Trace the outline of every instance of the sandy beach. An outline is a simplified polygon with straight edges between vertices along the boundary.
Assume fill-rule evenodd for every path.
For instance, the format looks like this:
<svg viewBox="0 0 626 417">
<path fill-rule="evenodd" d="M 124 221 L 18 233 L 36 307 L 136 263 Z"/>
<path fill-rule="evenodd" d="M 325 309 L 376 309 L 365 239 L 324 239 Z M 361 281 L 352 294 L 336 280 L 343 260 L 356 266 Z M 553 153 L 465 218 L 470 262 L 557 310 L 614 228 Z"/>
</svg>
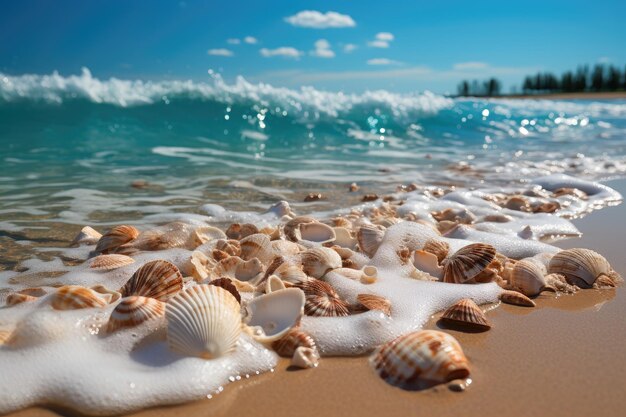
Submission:
<svg viewBox="0 0 626 417">
<path fill-rule="evenodd" d="M 475 334 L 447 330 L 459 340 L 472 364 L 472 385 L 463 393 L 451 392 L 444 386 L 422 392 L 411 392 L 392 387 L 381 380 L 371 370 L 366 357 L 352 358 L 323 358 L 318 368 L 311 370 L 291 370 L 287 360 L 281 360 L 275 371 L 254 377 L 247 381 L 226 386 L 223 392 L 212 399 L 181 405 L 144 410 L 130 415 L 137 417 L 212 416 L 252 415 L 257 416 L 286 416 L 351 415 L 368 416 L 391 415 L 485 415 L 620 416 L 626 408 L 626 398 L 623 394 L 622 374 L 626 363 L 626 328 L 623 321 L 626 314 L 626 293 L 622 287 L 615 290 L 589 290 L 558 297 L 546 292 L 537 298 L 537 308 L 531 309 L 502 305 L 488 312 L 493 327 L 491 331 Z M 626 274 L 626 260 L 623 256 L 623 228 L 614 226 L 622 224 L 626 206 L 622 204 L 574 221 L 584 234 L 583 238 L 559 243 L 562 248 L 589 247 L 602 253 L 622 275 Z M 12 417 L 68 415 L 71 411 L 52 408 L 32 408 L 11 414 Z M 626 179 L 606 183 L 626 195 Z M 438 328 L 436 315 L 426 328 Z"/>
</svg>

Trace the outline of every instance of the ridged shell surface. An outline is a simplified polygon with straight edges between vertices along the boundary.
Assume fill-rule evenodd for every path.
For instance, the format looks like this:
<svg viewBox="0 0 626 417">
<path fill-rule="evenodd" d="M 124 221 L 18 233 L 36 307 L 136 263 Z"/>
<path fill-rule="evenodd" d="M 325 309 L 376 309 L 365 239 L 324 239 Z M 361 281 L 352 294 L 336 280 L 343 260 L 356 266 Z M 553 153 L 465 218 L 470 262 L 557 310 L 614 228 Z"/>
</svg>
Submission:
<svg viewBox="0 0 626 417">
<path fill-rule="evenodd" d="M 212 285 L 220 287 L 231 293 L 234 296 L 238 303 L 241 303 L 241 297 L 239 292 L 236 287 L 229 278 L 222 277 L 213 280 L 208 283 L 208 285 Z"/>
<path fill-rule="evenodd" d="M 450 248 L 449 244 L 443 240 L 435 239 L 430 239 L 424 244 L 423 251 L 429 252 L 433 254 L 437 257 L 439 265 L 446 258 L 449 252 Z"/>
<path fill-rule="evenodd" d="M 503 303 L 520 306 L 527 307 L 534 307 L 536 306 L 535 302 L 523 294 L 517 291 L 505 290 L 500 294 L 500 299 Z"/>
<path fill-rule="evenodd" d="M 603 256 L 592 250 L 581 248 L 562 250 L 554 255 L 549 264 L 548 273 L 563 274 L 570 283 L 586 288 L 591 287 L 597 278 L 601 275 L 609 275 L 611 272 L 611 268 L 608 262 Z"/>
<path fill-rule="evenodd" d="M 267 235 L 260 233 L 247 236 L 240 241 L 241 251 L 241 258 L 247 261 L 254 258 L 258 258 L 263 263 L 269 263 L 274 258 L 274 254 L 270 239 Z"/>
<path fill-rule="evenodd" d="M 91 260 L 90 268 L 97 270 L 110 270 L 118 268 L 134 263 L 134 259 L 128 256 L 119 254 L 108 254 L 104 255 L 100 255 L 95 257 Z"/>
<path fill-rule="evenodd" d="M 302 268 L 304 273 L 315 278 L 322 278 L 328 271 L 342 267 L 342 261 L 340 256 L 332 249 L 324 247 L 315 247 L 307 250 L 301 254 Z"/>
<path fill-rule="evenodd" d="M 51 304 L 54 309 L 61 310 L 67 310 L 104 307 L 107 303 L 99 294 L 89 288 L 73 285 L 68 285 L 59 288 L 51 297 Z"/>
<path fill-rule="evenodd" d="M 349 306 L 347 302 L 341 300 L 331 285 L 323 281 L 316 279 L 309 279 L 309 280 L 297 283 L 295 286 L 303 291 L 306 299 L 305 308 L 305 314 L 309 316 L 321 316 L 328 317 L 345 316 L 349 315 Z"/>
<path fill-rule="evenodd" d="M 387 299 L 381 296 L 372 294 L 357 294 L 357 301 L 368 310 L 377 310 L 381 311 L 387 315 L 391 315 L 391 302 Z"/>
<path fill-rule="evenodd" d="M 151 298 L 139 296 L 131 296 L 122 299 L 112 312 L 107 325 L 107 331 L 112 332 L 118 329 L 136 326 L 146 321 L 164 316 L 165 310 L 165 304 L 158 300 Z"/>
<path fill-rule="evenodd" d="M 272 343 L 272 347 L 281 357 L 292 357 L 295 351 L 299 347 L 305 347 L 313 349 L 316 349 L 316 345 L 314 339 L 307 333 L 298 329 L 291 329 L 288 333 L 278 340 Z"/>
<path fill-rule="evenodd" d="M 515 263 L 511 272 L 510 283 L 513 288 L 527 296 L 534 296 L 539 294 L 543 290 L 546 285 L 545 274 L 545 267 L 537 265 L 537 263 L 523 259 Z"/>
<path fill-rule="evenodd" d="M 372 225 L 367 225 L 367 224 L 360 227 L 357 233 L 357 238 L 360 249 L 369 257 L 373 257 L 381 243 L 385 234 L 385 231 L 383 227 Z"/>
<path fill-rule="evenodd" d="M 472 299 L 462 299 L 446 310 L 442 315 L 441 320 L 448 325 L 459 326 L 466 328 L 478 330 L 488 330 L 492 327 L 485 315 L 477 304 Z"/>
<path fill-rule="evenodd" d="M 119 247 L 135 239 L 139 236 L 139 232 L 135 227 L 126 225 L 121 225 L 113 228 L 103 235 L 98 241 L 95 251 L 99 253 L 105 253 L 114 252 Z"/>
<path fill-rule="evenodd" d="M 153 298 L 164 302 L 177 293 L 182 290 L 183 286 L 182 276 L 177 267 L 169 262 L 162 260 L 157 260 L 146 263 L 138 269 L 120 291 L 123 297 L 136 295 Z"/>
<path fill-rule="evenodd" d="M 456 252 L 444 262 L 444 282 L 453 283 L 474 283 L 473 278 L 482 272 L 493 260 L 496 254 L 496 249 L 491 245 L 480 243 L 475 243 L 465 246 Z"/>
</svg>

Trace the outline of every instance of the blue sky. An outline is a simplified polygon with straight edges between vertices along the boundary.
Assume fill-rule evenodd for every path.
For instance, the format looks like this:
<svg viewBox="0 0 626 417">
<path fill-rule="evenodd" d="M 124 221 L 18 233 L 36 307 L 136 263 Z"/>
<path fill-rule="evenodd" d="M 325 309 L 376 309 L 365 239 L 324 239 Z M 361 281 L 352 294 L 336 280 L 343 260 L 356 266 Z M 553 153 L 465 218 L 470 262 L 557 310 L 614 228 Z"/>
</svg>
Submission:
<svg viewBox="0 0 626 417">
<path fill-rule="evenodd" d="M 454 91 L 460 79 L 495 76 L 503 80 L 506 86 L 520 83 L 524 75 L 539 70 L 561 72 L 582 63 L 609 62 L 624 68 L 626 61 L 626 1 L 460 1 L 225 1 L 152 1 L 144 0 L 42 1 L 25 0 L 3 3 L 0 15 L 0 71 L 11 74 L 60 72 L 74 75 L 85 65 L 99 78 L 185 79 L 206 80 L 208 68 L 218 71 L 229 81 L 239 74 L 251 81 L 290 87 L 309 85 L 327 89 L 353 91 L 383 88 L 398 91 L 430 90 L 437 92 Z"/>
</svg>

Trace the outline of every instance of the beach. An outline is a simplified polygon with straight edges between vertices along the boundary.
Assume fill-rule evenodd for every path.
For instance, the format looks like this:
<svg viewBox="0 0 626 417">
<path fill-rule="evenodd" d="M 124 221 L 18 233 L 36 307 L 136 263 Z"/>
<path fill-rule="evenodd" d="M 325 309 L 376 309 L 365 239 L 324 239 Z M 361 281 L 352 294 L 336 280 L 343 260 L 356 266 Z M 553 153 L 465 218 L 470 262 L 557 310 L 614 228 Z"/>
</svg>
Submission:
<svg viewBox="0 0 626 417">
<path fill-rule="evenodd" d="M 388 385 L 374 374 L 366 357 L 348 358 L 322 358 L 318 369 L 292 370 L 284 358 L 273 371 L 225 387 L 224 391 L 211 399 L 175 406 L 154 408 L 127 415 L 149 417 L 185 415 L 198 416 L 254 415 L 258 416 L 321 415 L 358 415 L 362 416 L 389 415 L 481 415 L 504 414 L 513 416 L 540 415 L 587 416 L 593 414 L 605 416 L 621 416 L 626 405 L 621 382 L 626 359 L 623 347 L 626 342 L 626 329 L 622 323 L 626 312 L 626 294 L 623 288 L 608 290 L 583 290 L 574 295 L 556 295 L 544 293 L 536 299 L 537 308 L 525 308 L 501 304 L 486 313 L 494 328 L 484 333 L 465 333 L 453 330 L 446 330 L 459 340 L 472 366 L 471 377 L 473 382 L 464 393 L 452 392 L 443 385 L 420 392 L 405 391 Z M 561 248 L 588 247 L 602 253 L 621 274 L 626 273 L 626 261 L 621 244 L 623 228 L 614 226 L 621 224 L 626 207 L 622 204 L 574 221 L 584 235 L 581 239 L 571 239 L 557 243 Z M 69 410 L 37 407 L 10 414 L 14 417 L 68 415 Z M 606 183 L 624 194 L 626 190 L 626 179 Z M 425 327 L 436 329 L 438 314 Z"/>
</svg>

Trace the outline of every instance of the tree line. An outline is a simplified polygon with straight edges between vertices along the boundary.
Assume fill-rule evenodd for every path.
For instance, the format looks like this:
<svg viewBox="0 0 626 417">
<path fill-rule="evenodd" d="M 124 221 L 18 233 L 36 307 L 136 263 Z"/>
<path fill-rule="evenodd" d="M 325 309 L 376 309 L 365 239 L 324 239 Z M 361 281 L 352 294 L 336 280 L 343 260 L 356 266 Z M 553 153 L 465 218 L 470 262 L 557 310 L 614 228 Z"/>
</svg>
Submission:
<svg viewBox="0 0 626 417">
<path fill-rule="evenodd" d="M 622 71 L 614 65 L 597 64 L 592 69 L 587 65 L 580 66 L 574 71 L 566 71 L 560 77 L 550 72 L 539 72 L 525 77 L 521 86 L 521 91 L 525 94 L 585 92 L 608 92 L 626 90 L 626 68 Z M 459 96 L 476 96 L 489 97 L 501 95 L 501 82 L 494 78 L 481 82 L 477 80 L 469 81 L 465 80 L 460 83 L 457 88 Z"/>
</svg>

